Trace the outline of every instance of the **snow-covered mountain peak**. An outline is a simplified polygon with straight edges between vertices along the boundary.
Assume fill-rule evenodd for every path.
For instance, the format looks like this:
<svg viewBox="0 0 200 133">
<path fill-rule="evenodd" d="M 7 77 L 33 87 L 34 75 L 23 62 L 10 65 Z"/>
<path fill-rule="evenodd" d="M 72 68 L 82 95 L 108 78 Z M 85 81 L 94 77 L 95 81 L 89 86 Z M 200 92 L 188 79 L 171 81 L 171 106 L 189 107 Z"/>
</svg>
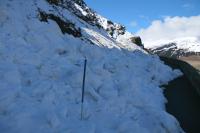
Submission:
<svg viewBox="0 0 200 133">
<path fill-rule="evenodd" d="M 193 55 L 200 55 L 200 38 L 198 37 L 182 37 L 184 38 L 179 38 L 171 40 L 164 40 L 155 42 L 153 43 L 155 44 L 151 45 L 150 49 L 152 52 L 163 56 L 174 57 L 188 56 Z"/>
</svg>

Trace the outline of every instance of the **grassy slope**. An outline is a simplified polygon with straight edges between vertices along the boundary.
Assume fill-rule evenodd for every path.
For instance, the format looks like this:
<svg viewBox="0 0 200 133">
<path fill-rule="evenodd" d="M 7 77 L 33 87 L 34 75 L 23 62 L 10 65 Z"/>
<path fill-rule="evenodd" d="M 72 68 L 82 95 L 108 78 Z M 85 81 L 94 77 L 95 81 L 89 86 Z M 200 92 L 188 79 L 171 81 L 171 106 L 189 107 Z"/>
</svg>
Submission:
<svg viewBox="0 0 200 133">
<path fill-rule="evenodd" d="M 200 56 L 190 56 L 188 57 L 181 57 L 180 59 L 187 62 L 199 70 L 200 70 Z"/>
</svg>

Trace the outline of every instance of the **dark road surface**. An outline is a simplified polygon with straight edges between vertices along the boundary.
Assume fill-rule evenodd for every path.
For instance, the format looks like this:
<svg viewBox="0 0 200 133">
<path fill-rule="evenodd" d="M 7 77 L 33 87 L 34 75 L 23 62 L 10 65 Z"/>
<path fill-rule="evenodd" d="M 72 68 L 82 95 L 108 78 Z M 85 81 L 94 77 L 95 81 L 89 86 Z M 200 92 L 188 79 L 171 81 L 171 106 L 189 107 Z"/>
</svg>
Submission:
<svg viewBox="0 0 200 133">
<path fill-rule="evenodd" d="M 185 75 L 182 76 L 172 81 L 167 85 L 164 87 L 166 88 L 164 92 L 166 99 L 167 97 L 168 102 L 166 105 L 167 112 L 171 114 L 176 117 L 176 118 L 179 122 L 183 130 L 187 133 L 200 133 L 200 98 L 199 96 Z"/>
</svg>

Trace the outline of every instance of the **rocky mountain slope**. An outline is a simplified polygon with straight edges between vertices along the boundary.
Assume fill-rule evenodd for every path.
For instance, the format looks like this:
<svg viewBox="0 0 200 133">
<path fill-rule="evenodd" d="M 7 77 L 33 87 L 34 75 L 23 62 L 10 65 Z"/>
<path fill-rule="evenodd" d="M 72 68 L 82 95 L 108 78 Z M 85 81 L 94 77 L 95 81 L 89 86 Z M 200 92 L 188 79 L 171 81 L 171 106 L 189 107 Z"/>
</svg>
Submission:
<svg viewBox="0 0 200 133">
<path fill-rule="evenodd" d="M 0 131 L 6 133 L 53 133 L 57 132 L 62 133 L 114 133 L 118 132 L 129 133 L 147 133 L 151 132 L 156 133 L 166 133 L 170 132 L 177 133 L 183 132 L 176 119 L 165 111 L 165 106 L 166 100 L 163 95 L 163 90 L 159 86 L 168 82 L 182 74 L 179 70 L 173 70 L 169 67 L 163 64 L 157 56 L 150 56 L 140 47 L 132 42 L 140 42 L 138 38 L 135 40 L 133 35 L 126 31 L 124 27 L 118 24 L 112 22 L 102 17 L 89 8 L 82 0 L 0 0 L 0 87 Z M 83 120 L 80 119 L 81 97 L 81 91 L 83 68 L 83 64 L 85 57 L 88 61 L 86 75 L 85 98 L 83 113 Z"/>
<path fill-rule="evenodd" d="M 163 56 L 177 58 L 191 56 L 197 55 L 195 56 L 200 56 L 200 39 L 197 37 L 189 37 L 187 38 L 181 38 L 173 40 L 167 41 L 163 41 L 155 42 L 156 44 L 156 46 L 149 49 L 152 51 L 152 52 L 161 56 Z"/>
<path fill-rule="evenodd" d="M 126 31 L 125 27 L 119 24 L 113 22 L 101 16 L 88 7 L 84 1 L 80 0 L 46 0 L 46 1 L 50 6 L 51 4 L 50 9 L 46 9 L 40 6 L 42 5 L 36 3 L 37 7 L 38 17 L 39 18 L 41 22 L 46 22 L 46 23 L 50 20 L 56 22 L 63 34 L 67 33 L 80 38 L 83 40 L 92 44 L 96 44 L 99 46 L 104 46 L 111 48 L 113 47 L 118 48 L 125 48 L 130 50 L 139 49 L 135 45 L 136 42 L 140 47 L 142 43 L 142 42 L 137 43 L 137 39 L 140 38 L 134 36 L 130 33 Z M 108 42 L 106 46 L 104 42 Z M 94 39 L 96 38 L 97 35 L 99 39 Z"/>
</svg>

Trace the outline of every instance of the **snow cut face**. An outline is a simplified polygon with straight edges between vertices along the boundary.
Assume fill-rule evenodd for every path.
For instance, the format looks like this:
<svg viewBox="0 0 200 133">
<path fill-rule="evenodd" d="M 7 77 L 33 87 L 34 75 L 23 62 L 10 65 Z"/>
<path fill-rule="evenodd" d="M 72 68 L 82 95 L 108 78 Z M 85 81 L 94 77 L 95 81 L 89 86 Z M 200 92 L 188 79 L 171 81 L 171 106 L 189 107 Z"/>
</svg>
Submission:
<svg viewBox="0 0 200 133">
<path fill-rule="evenodd" d="M 162 132 L 183 132 L 174 117 L 165 112 L 164 104 L 166 101 L 163 95 L 160 85 L 165 83 L 182 74 L 177 70 L 173 70 L 161 62 L 157 56 L 150 56 L 138 47 L 134 47 L 132 52 L 125 49 L 98 47 L 96 41 L 93 46 L 82 38 L 76 38 L 69 34 L 63 34 L 55 21 L 50 20 L 46 23 L 39 21 L 37 12 L 39 7 L 47 12 L 53 8 L 46 1 L 34 0 L 25 1 L 21 0 L 17 1 L 6 1 L 0 3 L 0 12 L 4 13 L 5 19 L 0 20 L 0 25 L 2 32 L 0 32 L 0 124 L 0 132 L 41 133 L 49 133 L 53 132 L 70 133 L 103 133 L 107 132 L 111 133 L 122 132 L 130 133 L 134 130 L 135 133 Z M 86 77 L 84 112 L 83 111 L 84 120 L 80 121 L 81 91 L 83 68 L 83 63 L 85 56 L 88 61 Z M 97 33 L 93 36 L 84 36 L 89 40 L 98 40 L 100 36 L 105 36 L 106 32 L 88 25 L 88 29 Z M 65 10 L 66 16 L 77 25 L 82 26 L 79 18 Z M 106 35 L 106 39 L 103 40 L 103 44 L 109 44 L 112 40 L 113 45 L 117 45 L 116 41 Z"/>
</svg>

